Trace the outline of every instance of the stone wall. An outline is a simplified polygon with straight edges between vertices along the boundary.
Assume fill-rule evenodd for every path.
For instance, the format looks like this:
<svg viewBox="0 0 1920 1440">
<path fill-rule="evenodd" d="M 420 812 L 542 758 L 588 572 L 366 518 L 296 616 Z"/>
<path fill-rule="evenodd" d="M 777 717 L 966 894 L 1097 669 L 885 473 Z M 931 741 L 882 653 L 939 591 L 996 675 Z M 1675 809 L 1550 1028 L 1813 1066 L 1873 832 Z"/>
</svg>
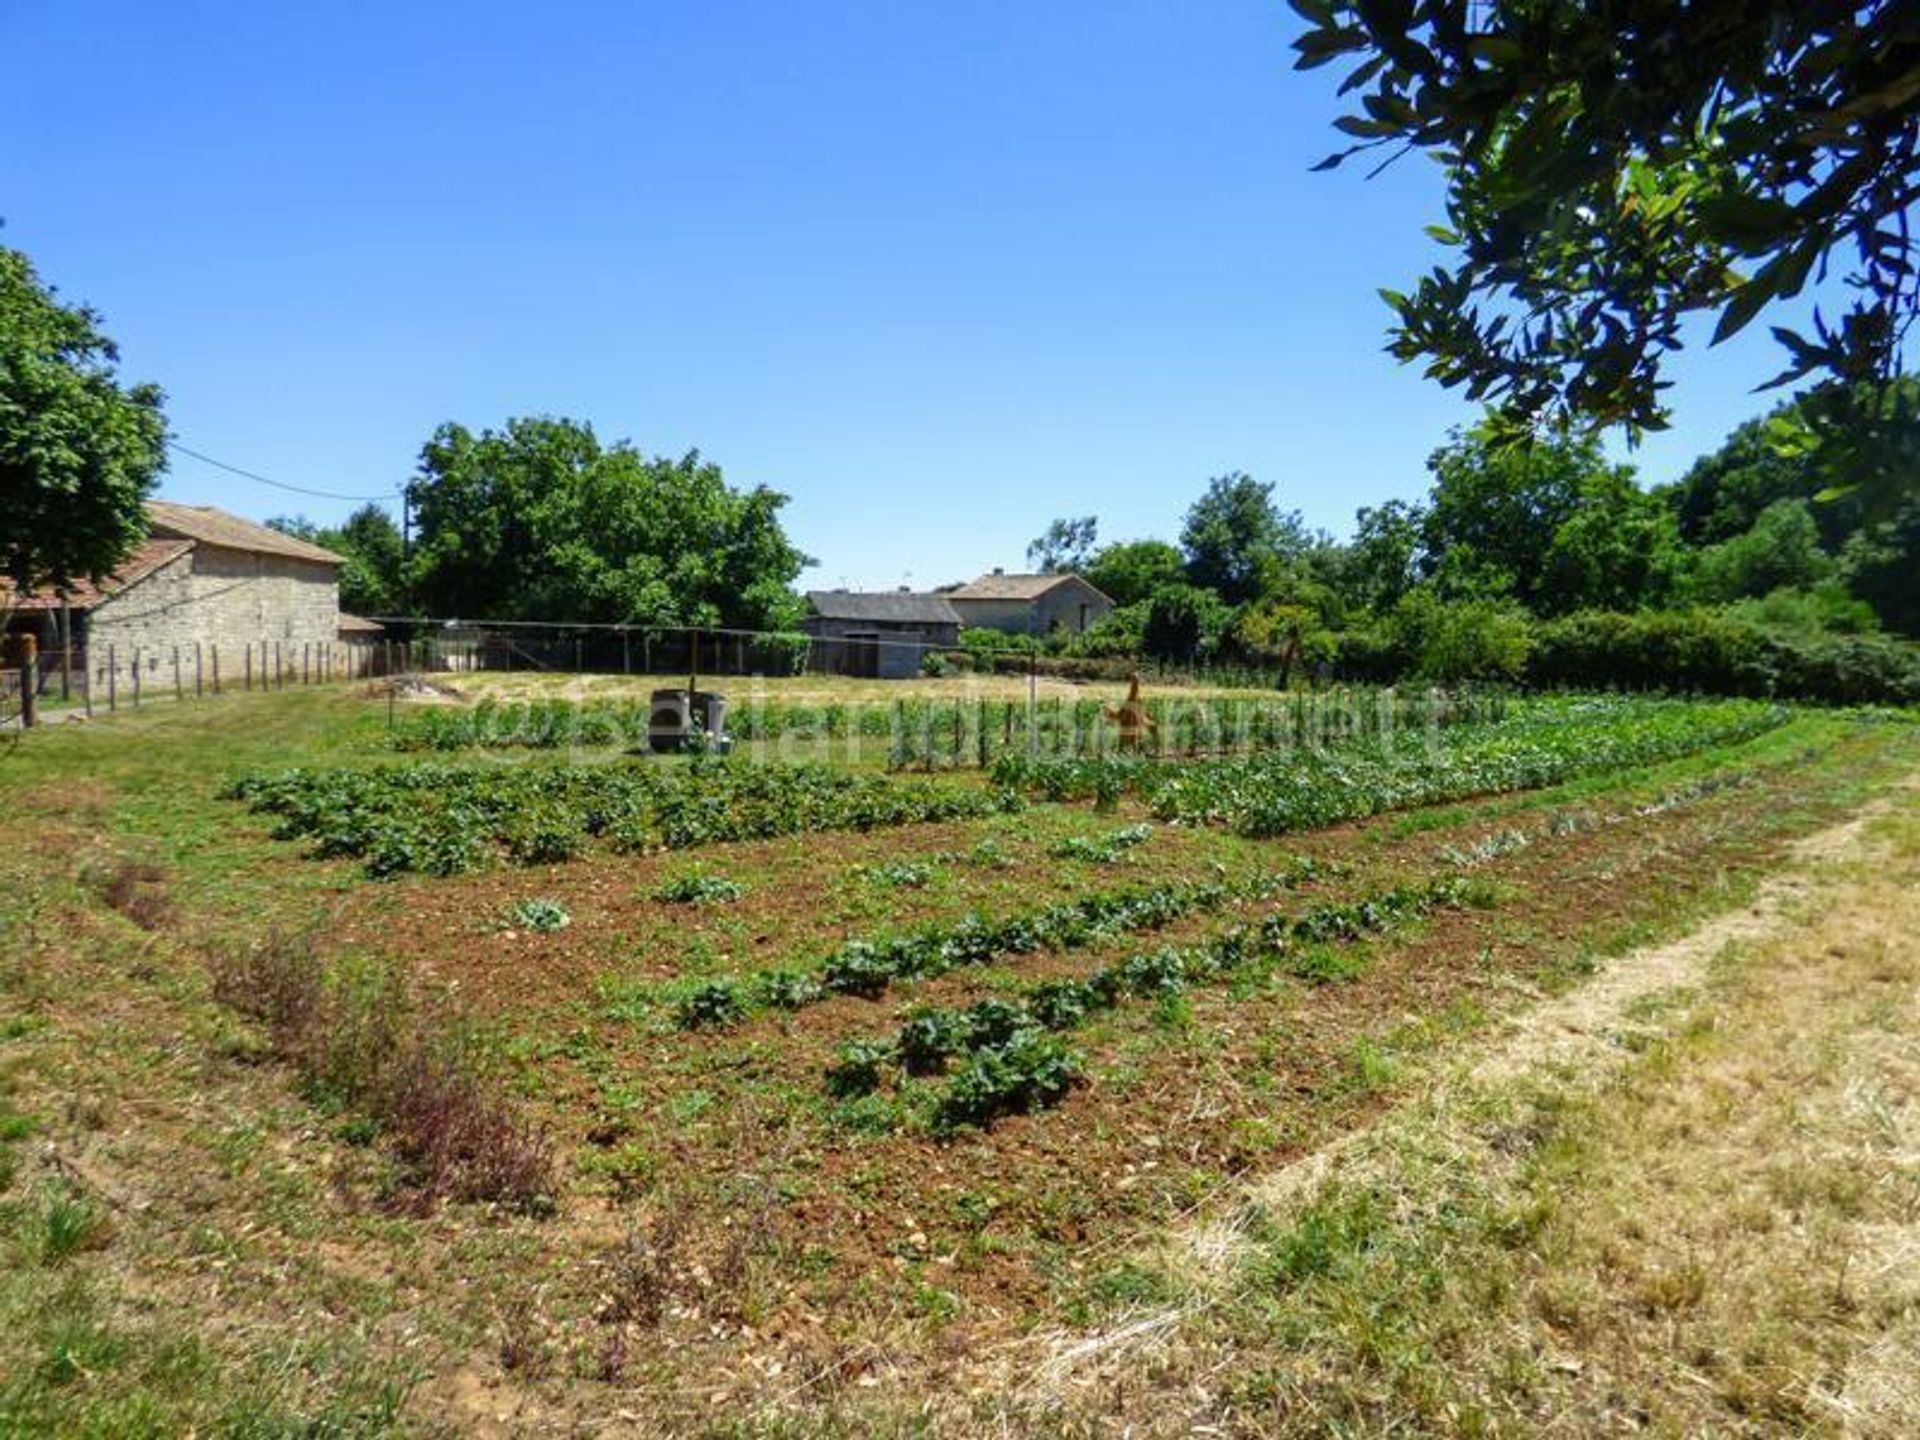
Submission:
<svg viewBox="0 0 1920 1440">
<path fill-rule="evenodd" d="M 304 662 L 318 668 L 322 645 L 333 663 L 343 663 L 345 648 L 338 641 L 338 566 L 273 554 L 224 549 L 197 542 L 192 550 L 152 572 L 91 611 L 86 630 L 89 668 L 97 672 L 106 664 L 109 645 L 123 673 L 138 652 L 144 675 L 171 677 L 172 653 L 177 646 L 184 660 L 198 646 L 219 648 L 223 675 L 238 679 L 250 647 L 256 669 L 276 663 L 297 673 Z"/>
</svg>

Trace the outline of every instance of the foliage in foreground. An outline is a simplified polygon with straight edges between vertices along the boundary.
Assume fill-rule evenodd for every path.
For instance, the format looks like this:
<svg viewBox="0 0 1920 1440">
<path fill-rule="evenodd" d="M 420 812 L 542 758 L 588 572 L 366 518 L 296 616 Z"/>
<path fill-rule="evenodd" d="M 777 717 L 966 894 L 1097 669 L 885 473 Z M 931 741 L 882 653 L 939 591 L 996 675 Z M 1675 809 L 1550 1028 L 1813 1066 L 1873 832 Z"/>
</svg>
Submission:
<svg viewBox="0 0 1920 1440">
<path fill-rule="evenodd" d="M 710 763 L 675 769 L 647 762 L 478 770 L 423 763 L 370 769 L 299 769 L 245 776 L 224 791 L 257 812 L 279 816 L 276 838 L 309 838 L 313 855 L 363 858 L 369 875 L 386 876 L 411 871 L 445 875 L 478 868 L 500 854 L 522 864 L 551 863 L 576 857 L 592 836 L 631 853 L 824 830 L 863 830 L 910 823 L 975 818 L 1016 807 L 1020 801 L 1006 792 L 847 774 L 822 767 Z"/>
</svg>

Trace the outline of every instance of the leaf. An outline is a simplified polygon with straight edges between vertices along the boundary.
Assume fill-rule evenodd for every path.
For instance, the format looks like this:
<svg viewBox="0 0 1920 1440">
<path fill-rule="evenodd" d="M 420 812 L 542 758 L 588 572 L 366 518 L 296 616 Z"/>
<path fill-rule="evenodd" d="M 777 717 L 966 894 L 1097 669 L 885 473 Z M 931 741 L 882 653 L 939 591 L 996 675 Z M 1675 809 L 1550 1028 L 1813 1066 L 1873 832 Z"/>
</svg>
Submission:
<svg viewBox="0 0 1920 1440">
<path fill-rule="evenodd" d="M 1710 343 L 1717 345 L 1737 333 L 1753 320 L 1774 296 L 1771 289 L 1761 284 L 1757 278 L 1742 285 L 1735 291 L 1722 314 Z"/>
</svg>

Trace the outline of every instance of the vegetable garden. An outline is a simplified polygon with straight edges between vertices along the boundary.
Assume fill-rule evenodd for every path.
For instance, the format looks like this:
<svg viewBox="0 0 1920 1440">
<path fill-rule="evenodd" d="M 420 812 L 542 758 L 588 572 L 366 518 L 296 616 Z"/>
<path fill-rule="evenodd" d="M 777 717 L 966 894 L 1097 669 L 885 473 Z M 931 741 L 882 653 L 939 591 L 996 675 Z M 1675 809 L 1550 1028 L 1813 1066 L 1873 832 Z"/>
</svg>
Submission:
<svg viewBox="0 0 1920 1440">
<path fill-rule="evenodd" d="M 112 962 L 123 979 L 155 964 L 205 964 L 214 985 L 165 984 L 207 1006 L 178 1083 L 236 1109 L 233 1134 L 202 1120 L 167 1137 L 206 1175 L 246 1166 L 291 1237 L 274 1270 L 309 1308 L 326 1300 L 287 1259 L 322 1243 L 374 1274 L 421 1254 L 411 1305 L 458 1354 L 507 1354 L 598 1406 L 650 1403 L 670 1430 L 697 1427 L 696 1387 L 724 1383 L 761 1403 L 783 1383 L 883 1353 L 911 1366 L 1043 1328 L 1101 1322 L 1153 1297 L 1129 1257 L 1175 1218 L 1232 1206 L 1236 1185 L 1339 1138 L 1416 1085 L 1427 1057 L 1589 972 L 1607 950 L 1732 896 L 1800 836 L 1920 761 L 1920 734 L 1905 716 L 1622 697 L 1407 697 L 1373 693 L 1371 717 L 1324 727 L 1293 697 L 1221 697 L 1214 715 L 1270 714 L 1272 744 L 1199 755 L 1027 749 L 1017 742 L 935 776 L 776 760 L 748 745 L 730 756 L 634 757 L 617 727 L 600 755 L 563 753 L 614 707 L 551 708 L 541 744 L 482 706 L 386 719 L 357 696 L 270 695 L 258 703 L 328 722 L 232 730 L 228 776 L 204 776 L 204 745 L 157 771 L 174 740 L 154 719 L 152 753 L 127 752 L 118 805 L 154 848 L 94 884 L 112 916 L 86 933 L 147 925 Z M 147 901 L 176 875 L 180 894 L 230 896 L 172 934 Z M 143 1086 L 175 1083 L 150 1035 L 126 1064 Z M 169 1211 L 165 1235 L 191 1237 L 216 1222 Z M 61 814 L 111 812 L 64 787 Z M 244 1257 L 230 1262 L 253 1285 L 269 1271 Z M 297 1199 L 282 1170 L 312 1169 Z M 811 724 L 865 726 L 862 710 Z M 1062 702 L 1062 734 L 1087 708 Z"/>
<path fill-rule="evenodd" d="M 1054 757 L 1105 754 L 1119 741 L 1104 700 L 1054 696 L 1032 703 L 1020 699 L 911 697 L 886 703 L 850 701 L 815 704 L 748 698 L 729 714 L 729 729 L 743 743 L 879 741 L 891 769 L 985 768 L 1004 756 L 1034 753 Z M 1179 756 L 1259 750 L 1299 750 L 1407 731 L 1499 721 L 1510 703 L 1503 692 L 1357 688 L 1281 695 L 1154 695 L 1145 701 L 1154 753 Z M 455 752 L 469 749 L 546 751 L 567 748 L 644 748 L 650 708 L 639 700 L 572 700 L 551 698 L 526 701 L 481 700 L 468 707 L 433 707 L 407 716 L 392 732 L 391 743 L 400 752 Z"/>
</svg>

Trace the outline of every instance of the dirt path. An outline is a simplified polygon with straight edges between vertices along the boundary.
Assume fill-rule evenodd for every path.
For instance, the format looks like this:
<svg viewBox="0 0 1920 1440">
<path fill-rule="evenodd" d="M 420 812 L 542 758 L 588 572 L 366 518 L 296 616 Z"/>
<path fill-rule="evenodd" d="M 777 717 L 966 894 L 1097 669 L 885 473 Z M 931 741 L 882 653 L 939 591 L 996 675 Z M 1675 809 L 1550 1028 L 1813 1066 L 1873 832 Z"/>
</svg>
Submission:
<svg viewBox="0 0 1920 1440">
<path fill-rule="evenodd" d="M 1245 1185 L 1228 1202 L 1169 1235 L 1145 1256 L 1147 1263 L 1179 1278 L 1180 1300 L 1133 1315 L 1101 1331 L 1044 1331 L 984 1359 L 967 1386 L 974 1394 L 999 1393 L 1017 1411 L 1050 1413 L 1152 1367 L 1178 1344 L 1182 1329 L 1218 1298 L 1251 1248 L 1250 1227 L 1255 1220 L 1268 1229 L 1330 1185 L 1381 1163 L 1381 1133 L 1405 1120 L 1407 1111 L 1443 1115 L 1492 1088 L 1558 1077 L 1590 1092 L 1632 1061 L 1642 1047 L 1622 1041 L 1647 1031 L 1642 1011 L 1702 987 L 1728 950 L 1814 940 L 1810 928 L 1819 918 L 1854 911 L 1855 873 L 1885 849 L 1870 834 L 1873 823 L 1898 805 L 1909 805 L 1920 780 L 1914 776 L 1897 792 L 1841 823 L 1796 843 L 1785 866 L 1743 907 L 1714 918 L 1678 939 L 1625 955 L 1579 988 L 1503 1018 L 1494 1034 L 1443 1061 L 1417 1096 L 1369 1126 Z M 1889 1394 L 1911 1399 L 1894 1379 L 1884 1344 L 1867 1350 L 1849 1392 L 1832 1403 L 1885 1411 Z M 1889 1267 L 1920 1252 L 1920 1226 L 1895 1226 L 1868 1247 Z"/>
</svg>

